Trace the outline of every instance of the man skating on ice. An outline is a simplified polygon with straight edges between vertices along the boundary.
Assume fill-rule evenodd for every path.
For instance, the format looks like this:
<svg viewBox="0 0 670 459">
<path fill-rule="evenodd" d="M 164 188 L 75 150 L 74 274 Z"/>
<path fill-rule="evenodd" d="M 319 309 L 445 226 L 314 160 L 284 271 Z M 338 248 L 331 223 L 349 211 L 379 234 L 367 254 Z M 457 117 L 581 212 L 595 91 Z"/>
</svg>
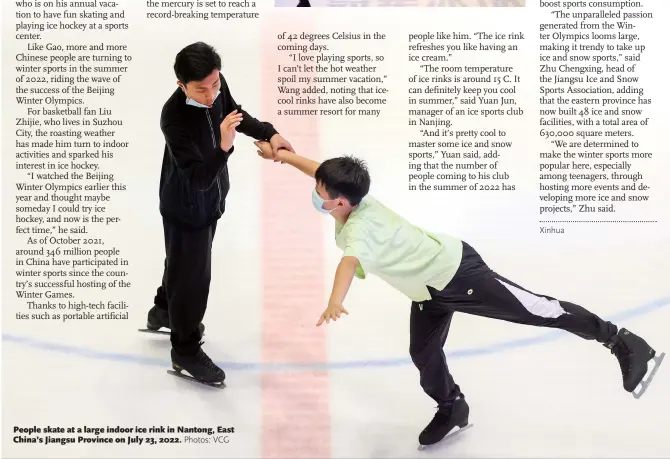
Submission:
<svg viewBox="0 0 670 459">
<path fill-rule="evenodd" d="M 162 285 L 158 288 L 153 307 L 148 313 L 147 328 L 155 331 L 163 327 L 171 330 L 172 360 L 174 368 L 183 369 L 197 379 L 209 383 L 222 383 L 226 375 L 201 349 L 201 339 L 204 328 L 202 321 L 207 305 L 211 274 L 211 249 L 218 221 L 224 213 L 229 184 L 227 162 L 234 149 L 233 142 L 237 131 L 258 140 L 268 140 L 275 150 L 281 147 L 291 150 L 290 144 L 280 136 L 271 124 L 258 121 L 243 110 L 233 98 L 226 81 L 221 73 L 221 58 L 210 45 L 198 42 L 184 48 L 177 54 L 174 66 L 178 87 L 163 106 L 159 123 L 165 139 L 164 155 L 160 179 L 160 210 L 163 220 L 166 255 Z"/>
<path fill-rule="evenodd" d="M 443 349 L 454 312 L 462 312 L 521 324 L 562 329 L 588 340 L 594 340 L 606 346 L 618 359 L 626 391 L 633 392 L 648 371 L 647 362 L 655 357 L 655 352 L 643 339 L 602 319 L 576 304 L 533 293 L 504 278 L 489 268 L 476 251 L 467 243 L 451 236 L 429 233 L 413 225 L 369 195 L 370 177 L 363 162 L 349 157 L 330 159 L 320 163 L 280 149 L 276 154 L 267 142 L 255 142 L 263 158 L 286 162 L 316 180 L 311 199 L 316 209 L 335 218 L 336 244 L 344 253 L 337 268 L 328 306 L 318 320 L 317 327 L 349 313 L 342 305 L 354 277 L 364 279 L 370 274 L 375 274 L 411 299 L 409 350 L 412 360 L 419 371 L 421 388 L 438 404 L 438 412 L 418 437 L 422 446 L 437 443 L 456 427 L 464 427 L 469 421 L 469 407 L 448 369 Z M 662 356 L 655 358 L 654 372 L 661 362 Z"/>
</svg>

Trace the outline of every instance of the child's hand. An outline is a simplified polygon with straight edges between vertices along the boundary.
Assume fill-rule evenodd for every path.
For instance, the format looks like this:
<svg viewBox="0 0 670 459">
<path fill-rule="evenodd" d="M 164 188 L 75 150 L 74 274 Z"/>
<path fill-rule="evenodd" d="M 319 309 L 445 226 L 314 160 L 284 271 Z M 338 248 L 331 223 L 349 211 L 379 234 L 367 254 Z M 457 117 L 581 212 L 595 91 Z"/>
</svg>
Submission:
<svg viewBox="0 0 670 459">
<path fill-rule="evenodd" d="M 336 321 L 342 313 L 349 314 L 347 310 L 340 304 L 329 304 L 327 308 L 321 316 L 319 320 L 315 326 L 319 326 L 325 321 L 328 325 L 331 320 Z"/>
<path fill-rule="evenodd" d="M 265 159 L 271 159 L 276 160 L 272 147 L 270 143 L 266 141 L 255 141 L 254 144 L 258 149 L 257 154 Z"/>
</svg>

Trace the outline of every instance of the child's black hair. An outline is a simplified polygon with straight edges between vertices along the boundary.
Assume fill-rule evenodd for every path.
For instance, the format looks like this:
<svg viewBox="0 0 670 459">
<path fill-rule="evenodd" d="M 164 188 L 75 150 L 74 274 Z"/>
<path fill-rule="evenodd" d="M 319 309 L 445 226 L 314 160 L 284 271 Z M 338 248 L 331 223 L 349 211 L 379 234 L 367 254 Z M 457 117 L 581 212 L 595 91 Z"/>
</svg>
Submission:
<svg viewBox="0 0 670 459">
<path fill-rule="evenodd" d="M 335 199 L 339 197 L 343 197 L 347 199 L 352 206 L 357 206 L 369 191 L 371 180 L 365 162 L 357 158 L 350 156 L 334 158 L 323 161 L 314 174 L 316 181 L 321 183 L 331 198 Z"/>
<path fill-rule="evenodd" d="M 177 54 L 174 65 L 174 71 L 177 78 L 185 85 L 193 81 L 201 81 L 211 74 L 215 70 L 221 70 L 221 58 L 212 46 L 202 42 L 196 42 L 184 48 Z"/>
</svg>

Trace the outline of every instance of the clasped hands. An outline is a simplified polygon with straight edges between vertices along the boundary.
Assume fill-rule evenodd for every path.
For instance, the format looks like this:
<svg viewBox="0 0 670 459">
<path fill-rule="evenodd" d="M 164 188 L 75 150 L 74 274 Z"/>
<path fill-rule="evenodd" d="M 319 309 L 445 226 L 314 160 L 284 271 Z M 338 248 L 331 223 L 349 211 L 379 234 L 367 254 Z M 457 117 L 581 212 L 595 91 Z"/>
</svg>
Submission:
<svg viewBox="0 0 670 459">
<path fill-rule="evenodd" d="M 294 153 L 290 144 L 286 141 L 278 134 L 275 134 L 270 140 L 270 142 L 264 141 L 255 141 L 254 144 L 257 148 L 257 153 L 261 158 L 278 162 L 284 163 L 282 156 L 288 153 Z"/>
</svg>

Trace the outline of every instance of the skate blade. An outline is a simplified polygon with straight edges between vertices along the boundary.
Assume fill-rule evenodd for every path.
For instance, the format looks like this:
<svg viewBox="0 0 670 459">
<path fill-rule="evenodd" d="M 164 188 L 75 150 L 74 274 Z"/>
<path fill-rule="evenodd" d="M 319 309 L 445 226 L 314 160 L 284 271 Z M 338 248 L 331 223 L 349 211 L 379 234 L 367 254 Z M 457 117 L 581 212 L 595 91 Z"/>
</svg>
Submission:
<svg viewBox="0 0 670 459">
<path fill-rule="evenodd" d="M 663 360 L 665 356 L 665 353 L 661 353 L 661 354 L 653 358 L 654 364 L 653 368 L 646 379 L 640 382 L 639 386 L 639 390 L 637 392 L 633 391 L 633 395 L 635 399 L 639 399 L 646 391 L 651 383 Z"/>
<path fill-rule="evenodd" d="M 139 329 L 138 331 L 146 333 L 159 334 L 166 335 L 170 335 L 171 333 L 170 331 L 160 330 L 154 330 L 148 329 L 144 328 L 146 329 Z"/>
<path fill-rule="evenodd" d="M 417 450 L 422 451 L 431 448 L 438 447 L 449 441 L 462 432 L 469 429 L 475 425 L 472 423 L 470 423 L 465 426 L 449 433 L 443 439 L 436 443 L 431 445 L 419 445 Z"/>
<path fill-rule="evenodd" d="M 190 375 L 182 373 L 181 371 L 171 370 L 167 370 L 167 373 L 177 377 L 189 380 L 197 383 L 215 388 L 222 389 L 226 387 L 225 382 L 213 382 L 211 383 L 199 380 L 195 378 Z"/>
</svg>

